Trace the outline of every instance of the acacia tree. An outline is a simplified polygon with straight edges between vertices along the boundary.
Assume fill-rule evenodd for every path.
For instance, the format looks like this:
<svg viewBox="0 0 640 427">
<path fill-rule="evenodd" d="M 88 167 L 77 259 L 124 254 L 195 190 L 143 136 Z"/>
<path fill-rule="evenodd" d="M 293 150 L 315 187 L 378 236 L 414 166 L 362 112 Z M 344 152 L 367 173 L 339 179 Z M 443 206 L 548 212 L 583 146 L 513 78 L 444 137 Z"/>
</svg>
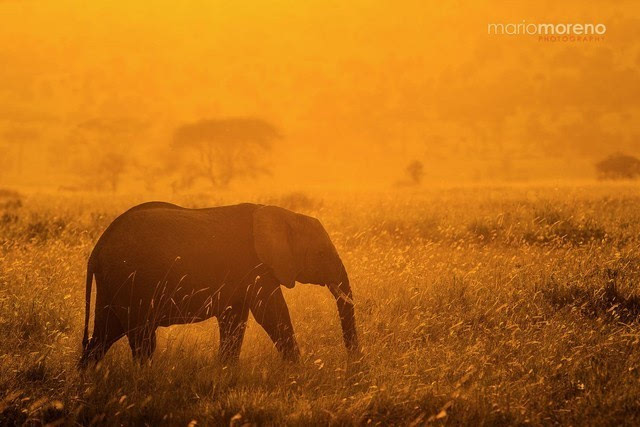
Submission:
<svg viewBox="0 0 640 427">
<path fill-rule="evenodd" d="M 204 178 L 214 187 L 222 188 L 226 187 L 234 180 L 241 177 L 247 177 L 254 178 L 262 174 L 268 174 L 269 170 L 266 161 L 266 155 L 271 151 L 273 141 L 281 137 L 279 131 L 271 124 L 263 120 L 254 118 L 231 118 L 227 119 L 208 119 L 180 126 L 174 132 L 172 148 L 175 155 L 172 161 L 180 161 L 182 180 L 191 184 L 196 178 Z"/>
<path fill-rule="evenodd" d="M 595 165 L 598 176 L 598 178 L 603 180 L 608 179 L 614 180 L 629 179 L 637 179 L 640 175 L 640 159 L 633 156 L 620 153 L 616 153 L 597 163 Z"/>
</svg>

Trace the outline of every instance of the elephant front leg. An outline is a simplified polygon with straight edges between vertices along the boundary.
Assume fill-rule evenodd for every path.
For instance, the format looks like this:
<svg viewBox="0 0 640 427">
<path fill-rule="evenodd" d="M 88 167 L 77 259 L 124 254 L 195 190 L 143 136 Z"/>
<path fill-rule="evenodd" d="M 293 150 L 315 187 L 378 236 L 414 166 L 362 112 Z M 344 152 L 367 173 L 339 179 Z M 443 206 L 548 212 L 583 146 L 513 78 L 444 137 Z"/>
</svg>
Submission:
<svg viewBox="0 0 640 427">
<path fill-rule="evenodd" d="M 227 365 L 234 364 L 238 361 L 245 332 L 248 315 L 248 311 L 242 307 L 228 306 L 218 318 L 220 338 L 219 358 L 223 365 Z"/>
<path fill-rule="evenodd" d="M 295 337 L 287 305 L 279 285 L 275 286 L 261 287 L 258 292 L 251 306 L 252 313 L 257 322 L 261 325 L 268 334 L 274 343 L 277 349 L 285 360 L 293 362 L 298 362 L 300 358 L 300 352 Z"/>
</svg>

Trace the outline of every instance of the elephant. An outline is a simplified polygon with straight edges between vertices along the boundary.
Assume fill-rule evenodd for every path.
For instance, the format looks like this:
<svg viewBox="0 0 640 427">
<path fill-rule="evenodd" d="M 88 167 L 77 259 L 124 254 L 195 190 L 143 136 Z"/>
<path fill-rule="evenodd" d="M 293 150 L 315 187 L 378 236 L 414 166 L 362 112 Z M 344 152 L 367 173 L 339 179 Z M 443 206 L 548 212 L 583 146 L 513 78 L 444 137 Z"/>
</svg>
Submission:
<svg viewBox="0 0 640 427">
<path fill-rule="evenodd" d="M 99 361 L 116 341 L 126 335 L 135 361 L 142 363 L 150 359 L 156 346 L 156 329 L 161 326 L 198 322 L 217 317 L 220 335 L 219 357 L 223 364 L 233 364 L 238 361 L 249 312 L 268 334 L 283 359 L 292 362 L 299 362 L 300 355 L 287 306 L 280 285 L 291 288 L 298 282 L 326 286 L 335 298 L 340 319 L 344 343 L 350 358 L 361 356 L 356 329 L 353 297 L 346 269 L 328 234 L 318 219 L 274 206 L 247 203 L 209 208 L 191 209 L 164 202 L 147 202 L 130 209 L 115 219 L 101 235 L 89 257 L 87 265 L 83 351 L 79 364 L 82 369 Z M 92 287 L 94 276 L 96 284 L 96 299 L 92 337 L 88 339 Z"/>
</svg>

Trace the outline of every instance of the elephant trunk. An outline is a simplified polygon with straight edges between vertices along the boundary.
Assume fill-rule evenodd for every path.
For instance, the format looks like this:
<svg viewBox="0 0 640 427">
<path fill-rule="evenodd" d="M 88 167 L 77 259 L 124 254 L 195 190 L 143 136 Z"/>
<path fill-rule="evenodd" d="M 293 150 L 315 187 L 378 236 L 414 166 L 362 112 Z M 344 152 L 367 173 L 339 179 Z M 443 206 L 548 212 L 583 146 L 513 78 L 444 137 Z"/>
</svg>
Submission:
<svg viewBox="0 0 640 427">
<path fill-rule="evenodd" d="M 329 289 L 336 299 L 345 344 L 349 353 L 353 355 L 360 355 L 360 349 L 356 330 L 353 297 L 347 273 L 343 265 L 338 284 L 329 285 Z"/>
</svg>

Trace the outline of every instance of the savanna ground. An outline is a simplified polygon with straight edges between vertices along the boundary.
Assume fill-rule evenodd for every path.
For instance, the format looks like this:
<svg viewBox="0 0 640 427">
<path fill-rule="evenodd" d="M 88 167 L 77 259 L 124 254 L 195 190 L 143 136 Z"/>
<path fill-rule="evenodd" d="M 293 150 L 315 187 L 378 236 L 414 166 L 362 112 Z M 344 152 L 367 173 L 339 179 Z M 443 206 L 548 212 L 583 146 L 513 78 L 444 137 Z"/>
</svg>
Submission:
<svg viewBox="0 0 640 427">
<path fill-rule="evenodd" d="M 298 366 L 282 363 L 267 336 L 251 318 L 239 366 L 225 369 L 218 364 L 216 320 L 164 329 L 152 365 L 134 365 L 125 339 L 118 343 L 95 370 L 81 374 L 76 370 L 83 324 L 85 261 L 96 239 L 115 216 L 143 198 L 78 195 L 2 195 L 0 217 L 0 424 L 43 423 L 130 425 L 245 424 L 490 424 L 640 424 L 640 208 L 640 187 L 630 184 L 592 184 L 579 186 L 480 187 L 371 194 L 296 194 L 248 199 L 277 204 L 320 217 L 344 259 L 354 290 L 359 330 L 366 357 L 362 364 L 348 367 L 334 300 L 325 288 L 300 284 L 285 292 L 304 359 Z M 191 207 L 236 202 L 240 199 L 187 196 L 172 200 Z"/>
</svg>

